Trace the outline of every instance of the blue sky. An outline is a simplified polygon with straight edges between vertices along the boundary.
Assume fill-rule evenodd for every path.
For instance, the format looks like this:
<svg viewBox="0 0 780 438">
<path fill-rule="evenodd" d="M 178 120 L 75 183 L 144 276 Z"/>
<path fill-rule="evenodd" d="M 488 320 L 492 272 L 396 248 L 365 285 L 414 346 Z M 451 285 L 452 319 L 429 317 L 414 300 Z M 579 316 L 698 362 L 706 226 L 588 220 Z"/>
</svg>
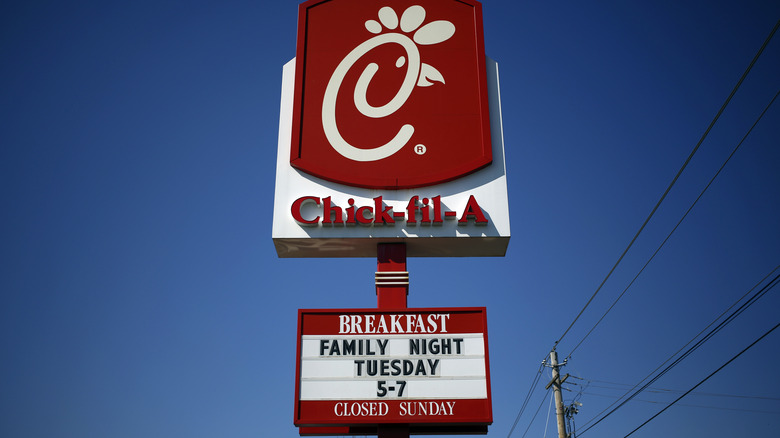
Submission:
<svg viewBox="0 0 780 438">
<path fill-rule="evenodd" d="M 282 65 L 295 56 L 297 1 L 143 2 L 7 2 L 0 6 L 0 230 L 0 435 L 7 437 L 129 437 L 298 436 L 292 422 L 297 308 L 374 307 L 374 259 L 278 259 L 270 237 Z M 780 16 L 777 1 L 483 2 L 486 52 L 499 63 L 513 235 L 505 258 L 410 259 L 410 307 L 486 306 L 488 313 L 494 421 L 488 436 L 506 437 L 542 360 L 609 271 L 692 150 Z M 615 384 L 635 384 L 695 335 L 780 263 L 780 110 L 775 103 L 662 250 L 593 333 L 574 352 L 563 371 L 577 377 L 564 396 L 569 401 L 582 389 L 578 431 L 616 398 Z M 649 258 L 780 88 L 780 37 L 775 37 L 626 258 L 557 348 L 566 357 Z M 774 332 L 688 397 L 632 436 L 768 436 L 780 427 L 780 375 L 772 370 L 780 358 L 780 332 Z M 779 289 L 774 289 L 658 382 L 653 387 L 685 391 L 778 323 Z M 643 393 L 583 436 L 624 436 L 672 400 L 666 393 Z M 542 407 L 527 436 L 544 436 L 548 406 L 539 387 L 512 435 L 521 437 L 538 406 Z"/>
</svg>

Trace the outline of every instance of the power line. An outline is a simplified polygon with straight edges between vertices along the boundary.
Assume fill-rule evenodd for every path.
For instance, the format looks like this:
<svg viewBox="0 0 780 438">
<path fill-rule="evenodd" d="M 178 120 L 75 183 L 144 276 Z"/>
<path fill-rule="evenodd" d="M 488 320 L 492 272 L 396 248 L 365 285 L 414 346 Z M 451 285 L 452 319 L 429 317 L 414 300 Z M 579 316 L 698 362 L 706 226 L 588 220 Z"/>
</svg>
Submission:
<svg viewBox="0 0 780 438">
<path fill-rule="evenodd" d="M 714 324 L 722 318 L 726 313 L 732 309 L 749 295 L 768 278 L 774 274 L 780 267 L 778 264 L 773 270 L 766 275 L 744 294 L 740 297 L 730 306 L 719 315 L 710 323 L 675 352 L 671 356 L 658 366 L 646 376 L 632 387 L 616 401 L 597 414 L 585 423 L 585 427 L 617 403 L 635 389 L 643 382 L 648 379 L 657 371 L 660 369 L 676 356 Z"/>
<path fill-rule="evenodd" d="M 509 438 L 513 432 L 521 417 L 524 412 L 531 397 L 537 386 L 543 370 L 545 364 L 545 360 L 543 360 L 540 365 L 539 369 L 535 376 L 527 394 L 520 409 L 510 430 L 507 436 Z"/>
<path fill-rule="evenodd" d="M 563 339 L 596 296 L 610 277 L 651 219 L 697 151 L 735 94 L 770 41 L 780 26 L 780 19 L 778 21 L 756 54 L 727 98 L 683 164 L 663 194 L 621 255 L 596 290 L 583 307 L 565 331 L 555 343 L 556 346 Z"/>
<path fill-rule="evenodd" d="M 766 106 L 749 129 L 704 188 L 655 251 L 634 277 L 603 314 L 579 342 L 575 346 L 569 353 L 567 358 L 571 356 L 577 349 L 590 335 L 634 283 L 664 246 L 678 228 L 710 187 L 750 134 L 776 100 L 780 94 L 780 89 Z"/>
<path fill-rule="evenodd" d="M 649 381 L 614 408 L 580 433 L 581 434 L 592 428 L 612 414 L 650 386 L 653 383 L 686 358 L 702 345 L 710 339 L 724 327 L 730 323 L 743 312 L 778 284 L 780 277 L 780 273 L 773 279 L 714 328 L 702 338 Z M 678 353 L 674 353 L 665 363 Z M 776 271 L 780 266 L 778 266 L 772 272 Z M 625 393 L 621 398 L 625 397 L 628 393 Z M 642 381 L 647 380 L 646 376 Z M 634 387 L 639 386 L 639 382 Z M 602 414 L 599 413 L 595 418 Z"/>
<path fill-rule="evenodd" d="M 773 401 L 780 401 L 780 398 L 776 397 L 756 396 L 732 394 L 701 392 L 696 392 L 691 395 L 713 397 L 747 399 Z M 623 391 L 625 387 L 629 387 L 633 385 L 596 380 L 591 380 L 588 382 L 598 382 L 607 383 L 615 386 L 609 386 L 594 384 L 590 383 L 589 387 L 611 390 L 618 390 Z M 678 394 L 685 391 L 679 390 L 653 387 L 649 387 L 645 392 L 661 394 Z M 583 392 L 590 395 L 599 395 L 601 394 L 596 394 Z M 602 395 L 606 397 L 615 397 L 617 396 L 606 395 Z M 577 383 L 571 382 L 569 383 L 577 385 Z"/>
<path fill-rule="evenodd" d="M 631 384 L 595 379 L 586 379 L 577 376 L 571 375 L 570 378 L 585 381 L 586 384 L 583 388 L 584 391 L 587 387 L 593 387 L 611 390 L 622 390 L 626 387 L 631 387 Z M 774 397 L 758 396 L 735 394 L 729 394 L 705 392 L 696 392 L 692 395 L 732 398 L 752 399 L 774 401 L 780 401 L 780 397 Z M 649 387 L 647 392 L 666 393 L 682 393 L 682 390 L 654 387 Z M 608 385 L 612 386 L 607 386 L 594 384 L 594 382 Z M 569 382 L 570 384 L 581 385 L 575 382 Z"/>
<path fill-rule="evenodd" d="M 654 419 L 684 397 L 709 379 L 759 342 L 765 337 L 780 326 L 780 322 L 773 327 L 725 363 L 690 389 L 643 423 L 628 434 L 624 438 L 628 437 Z"/>
<path fill-rule="evenodd" d="M 683 351 L 684 349 L 698 338 L 708 329 L 723 317 L 728 312 L 743 300 L 779 269 L 780 269 L 780 264 L 761 279 L 750 289 L 719 315 L 715 319 L 680 348 L 662 363 L 637 383 L 616 401 L 600 412 L 590 420 L 586 422 L 584 426 L 588 426 L 593 421 L 615 405 L 617 403 L 640 385 L 641 383 L 649 378 L 662 367 Z M 586 428 L 583 432 L 587 430 Z"/>
<path fill-rule="evenodd" d="M 550 401 L 548 408 L 547 417 L 545 423 L 544 435 L 542 435 L 546 438 L 549 422 L 551 410 L 552 410 L 553 399 L 551 396 Z"/>
<path fill-rule="evenodd" d="M 780 415 L 780 411 L 764 411 L 752 409 L 745 409 L 725 407 L 704 405 L 684 404 L 680 404 L 679 406 L 693 407 L 700 408 L 731 411 L 744 412 L 750 412 L 776 415 Z M 618 396 L 588 392 L 584 392 L 585 395 L 607 398 L 615 398 Z M 658 404 L 662 404 L 667 402 L 661 401 L 635 398 L 634 401 L 646 403 Z M 696 395 L 701 393 L 692 392 L 691 395 Z M 685 391 L 680 391 L 677 393 L 682 393 Z"/>
<path fill-rule="evenodd" d="M 544 403 L 544 402 L 549 394 L 549 392 L 545 392 L 545 395 L 530 422 L 522 437 L 520 438 L 525 438 L 526 435 L 530 429 L 530 428 L 535 420 L 535 419 Z"/>
</svg>

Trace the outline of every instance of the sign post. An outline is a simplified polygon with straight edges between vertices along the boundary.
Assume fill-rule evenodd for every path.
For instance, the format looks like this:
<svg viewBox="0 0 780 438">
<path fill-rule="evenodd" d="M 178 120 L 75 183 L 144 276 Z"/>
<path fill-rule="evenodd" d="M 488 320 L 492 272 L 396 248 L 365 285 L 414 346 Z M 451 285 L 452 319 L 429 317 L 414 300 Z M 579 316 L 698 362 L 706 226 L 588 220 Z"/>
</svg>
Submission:
<svg viewBox="0 0 780 438">
<path fill-rule="evenodd" d="M 380 243 L 377 247 L 377 270 L 375 278 L 378 309 L 406 309 L 409 286 L 409 275 L 406 264 L 406 243 Z M 377 438 L 409 438 L 409 424 L 378 424 L 377 429 Z"/>
<path fill-rule="evenodd" d="M 407 299 L 409 288 L 409 274 L 406 267 L 406 244 L 402 243 L 380 243 L 377 247 L 377 270 L 375 277 L 377 300 L 377 307 L 380 309 L 405 309 L 407 306 Z"/>
</svg>

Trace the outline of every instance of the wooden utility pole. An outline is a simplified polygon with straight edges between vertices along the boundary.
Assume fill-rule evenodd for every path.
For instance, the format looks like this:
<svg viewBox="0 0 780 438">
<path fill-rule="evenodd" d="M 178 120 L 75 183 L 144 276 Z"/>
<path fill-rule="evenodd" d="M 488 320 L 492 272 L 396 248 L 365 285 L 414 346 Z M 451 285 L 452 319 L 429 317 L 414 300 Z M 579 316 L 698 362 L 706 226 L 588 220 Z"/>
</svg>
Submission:
<svg viewBox="0 0 780 438">
<path fill-rule="evenodd" d="M 566 430 L 564 412 L 564 408 L 561 391 L 561 386 L 562 382 L 560 378 L 557 352 L 553 349 L 550 353 L 550 365 L 552 369 L 552 380 L 548 386 L 552 385 L 554 393 L 556 408 L 557 425 L 559 438 L 567 438 L 568 436 Z"/>
</svg>

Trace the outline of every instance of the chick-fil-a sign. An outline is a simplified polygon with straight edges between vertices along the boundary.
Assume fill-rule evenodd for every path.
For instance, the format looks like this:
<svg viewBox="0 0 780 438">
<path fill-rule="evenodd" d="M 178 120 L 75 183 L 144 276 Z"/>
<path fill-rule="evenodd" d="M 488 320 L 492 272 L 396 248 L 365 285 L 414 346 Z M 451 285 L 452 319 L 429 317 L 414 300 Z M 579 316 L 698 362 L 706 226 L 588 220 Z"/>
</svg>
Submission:
<svg viewBox="0 0 780 438">
<path fill-rule="evenodd" d="M 311 0 L 300 5 L 291 152 L 291 166 L 320 178 L 357 187 L 387 189 L 423 187 L 456 179 L 490 164 L 492 158 L 481 9 L 479 2 L 464 0 L 367 1 L 363 0 Z"/>
</svg>

